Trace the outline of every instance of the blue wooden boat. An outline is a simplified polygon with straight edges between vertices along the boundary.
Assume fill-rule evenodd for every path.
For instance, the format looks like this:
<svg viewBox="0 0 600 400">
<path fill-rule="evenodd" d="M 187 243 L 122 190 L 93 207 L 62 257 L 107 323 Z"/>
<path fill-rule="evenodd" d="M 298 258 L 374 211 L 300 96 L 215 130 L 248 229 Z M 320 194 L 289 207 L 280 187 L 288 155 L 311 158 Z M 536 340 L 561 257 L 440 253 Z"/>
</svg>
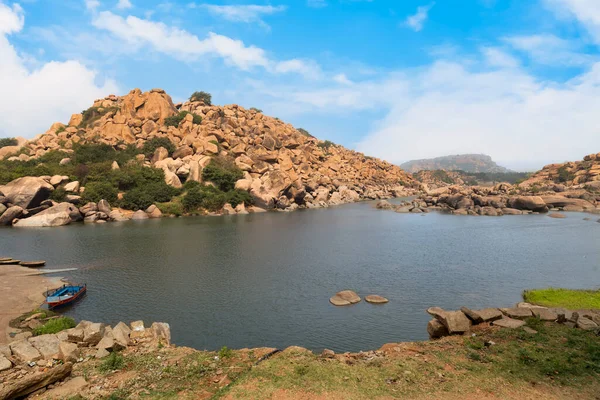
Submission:
<svg viewBox="0 0 600 400">
<path fill-rule="evenodd" d="M 70 284 L 66 284 L 61 287 L 57 289 L 51 290 L 46 292 L 46 299 L 45 303 L 51 309 L 63 306 L 74 302 L 81 298 L 85 293 L 87 288 L 87 284 L 80 285 Z"/>
</svg>

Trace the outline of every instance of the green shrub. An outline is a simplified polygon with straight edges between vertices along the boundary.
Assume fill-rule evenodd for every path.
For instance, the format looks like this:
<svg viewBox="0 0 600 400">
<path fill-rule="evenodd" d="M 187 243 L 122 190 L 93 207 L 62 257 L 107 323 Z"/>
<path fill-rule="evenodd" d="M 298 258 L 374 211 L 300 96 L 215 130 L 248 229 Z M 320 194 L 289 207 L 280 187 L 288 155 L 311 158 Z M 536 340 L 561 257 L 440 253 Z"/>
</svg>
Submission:
<svg viewBox="0 0 600 400">
<path fill-rule="evenodd" d="M 231 204 L 234 208 L 238 205 L 243 203 L 248 206 L 253 205 L 253 199 L 251 195 L 246 191 L 238 189 L 236 189 L 227 193 L 226 194 L 226 202 Z"/>
<path fill-rule="evenodd" d="M 252 110 L 258 113 L 262 113 L 264 111 L 260 109 L 255 107 L 251 107 L 250 110 Z"/>
<path fill-rule="evenodd" d="M 54 334 L 67 329 L 73 328 L 76 326 L 75 322 L 72 318 L 68 317 L 60 317 L 58 318 L 50 319 L 43 325 L 37 328 L 33 329 L 32 334 L 35 336 L 46 334 Z"/>
<path fill-rule="evenodd" d="M 222 359 L 229 358 L 233 356 L 233 351 L 227 347 L 225 346 L 224 346 L 219 350 L 218 355 L 220 359 Z"/>
<path fill-rule="evenodd" d="M 13 138 L 0 138 L 0 148 L 11 146 L 15 146 L 19 144 L 18 143 L 17 139 Z"/>
<path fill-rule="evenodd" d="M 203 170 L 203 179 L 214 183 L 222 191 L 227 192 L 234 189 L 236 181 L 243 178 L 243 173 L 235 164 L 232 160 L 222 157 L 214 157 L 208 165 Z"/>
<path fill-rule="evenodd" d="M 116 352 L 112 352 L 102 363 L 99 367 L 100 372 L 108 372 L 118 370 L 124 367 L 124 359 L 122 355 Z"/>
<path fill-rule="evenodd" d="M 202 185 L 200 182 L 192 180 L 187 180 L 184 184 L 183 186 L 185 190 L 188 190 L 196 188 Z"/>
<path fill-rule="evenodd" d="M 142 153 L 147 157 L 152 157 L 157 148 L 164 147 L 168 152 L 170 156 L 176 149 L 175 145 L 166 137 L 159 137 L 157 138 L 153 138 L 145 142 L 142 148 Z"/>
<path fill-rule="evenodd" d="M 57 187 L 50 195 L 50 199 L 57 202 L 64 202 L 66 198 L 67 193 L 63 187 Z"/>
<path fill-rule="evenodd" d="M 100 144 L 90 143 L 88 144 L 77 144 L 73 146 L 73 153 L 71 156 L 73 162 L 77 164 L 89 164 L 103 162 L 112 162 L 116 158 L 117 152 L 111 145 L 105 144 Z"/>
<path fill-rule="evenodd" d="M 212 98 L 211 94 L 208 93 L 203 91 L 196 91 L 191 95 L 189 100 L 192 101 L 200 101 L 204 102 L 204 104 L 208 105 L 212 105 Z"/>
<path fill-rule="evenodd" d="M 178 127 L 180 123 L 184 120 L 187 115 L 190 114 L 188 111 L 183 111 L 175 115 L 165 118 L 164 125 L 169 126 Z M 192 113 L 193 119 L 192 123 L 196 124 L 200 124 L 202 122 L 202 118 L 199 115 Z"/>
<path fill-rule="evenodd" d="M 66 129 L 66 127 L 65 126 L 61 126 L 54 132 L 57 134 L 59 134 L 65 131 Z"/>
<path fill-rule="evenodd" d="M 560 183 L 565 183 L 565 182 L 573 180 L 576 176 L 571 172 L 569 171 L 567 166 L 565 165 L 558 169 L 558 174 L 557 181 Z"/>
<path fill-rule="evenodd" d="M 317 144 L 318 147 L 326 150 L 335 145 L 336 144 L 328 140 L 324 141 Z"/>
<path fill-rule="evenodd" d="M 98 202 L 103 199 L 109 202 L 109 203 L 113 203 L 117 201 L 118 192 L 116 188 L 108 182 L 103 182 L 99 181 L 97 182 L 90 182 L 86 184 L 84 192 L 82 198 L 83 203 L 92 202 Z"/>
<path fill-rule="evenodd" d="M 154 203 L 153 197 L 149 192 L 142 188 L 135 188 L 125 193 L 124 194 L 122 199 L 120 202 L 120 206 L 125 209 L 132 210 L 144 210 Z"/>
<path fill-rule="evenodd" d="M 297 130 L 303 135 L 309 137 L 315 137 L 312 135 L 306 130 L 302 128 L 298 128 Z"/>
<path fill-rule="evenodd" d="M 179 216 L 183 215 L 184 210 L 182 205 L 181 202 L 177 201 L 170 201 L 172 202 L 158 203 L 156 205 L 159 209 L 164 215 L 172 215 Z"/>
<path fill-rule="evenodd" d="M 205 196 L 204 191 L 199 187 L 191 187 L 183 197 L 182 202 L 183 208 L 186 212 L 190 212 L 194 211 L 198 209 L 202 206 Z"/>
<path fill-rule="evenodd" d="M 81 112 L 83 117 L 79 127 L 82 128 L 88 127 L 90 125 L 95 122 L 103 116 L 109 113 L 116 113 L 119 109 L 119 107 L 109 107 L 105 108 L 101 107 L 91 107 Z"/>
<path fill-rule="evenodd" d="M 70 154 L 60 150 L 50 150 L 36 160 L 40 163 L 51 164 L 59 164 L 59 163 L 62 159 L 71 157 L 71 155 Z"/>
</svg>

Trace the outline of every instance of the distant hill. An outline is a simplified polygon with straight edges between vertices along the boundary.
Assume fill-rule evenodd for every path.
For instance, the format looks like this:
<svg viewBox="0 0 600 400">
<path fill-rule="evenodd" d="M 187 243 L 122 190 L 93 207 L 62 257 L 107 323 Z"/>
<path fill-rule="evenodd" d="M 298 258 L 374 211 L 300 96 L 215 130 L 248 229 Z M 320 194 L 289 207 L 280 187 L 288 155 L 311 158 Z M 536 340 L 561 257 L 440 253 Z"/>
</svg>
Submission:
<svg viewBox="0 0 600 400">
<path fill-rule="evenodd" d="M 482 154 L 463 154 L 461 155 L 455 155 L 439 157 L 430 159 L 412 160 L 401 165 L 401 168 L 411 173 L 428 170 L 463 171 L 469 173 L 500 173 L 511 172 L 510 170 L 495 163 L 490 156 Z"/>
</svg>

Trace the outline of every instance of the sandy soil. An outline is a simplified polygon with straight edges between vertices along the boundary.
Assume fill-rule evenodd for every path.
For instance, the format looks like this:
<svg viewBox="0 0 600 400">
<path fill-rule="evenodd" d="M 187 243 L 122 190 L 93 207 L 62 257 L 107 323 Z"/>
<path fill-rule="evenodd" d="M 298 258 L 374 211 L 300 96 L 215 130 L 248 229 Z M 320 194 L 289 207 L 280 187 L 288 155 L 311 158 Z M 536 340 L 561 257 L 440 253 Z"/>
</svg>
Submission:
<svg viewBox="0 0 600 400">
<path fill-rule="evenodd" d="M 9 322 L 13 319 L 40 306 L 44 300 L 43 294 L 46 290 L 57 287 L 61 285 L 60 278 L 51 278 L 43 276 L 23 276 L 32 272 L 32 269 L 14 265 L 1 265 L 0 270 L 0 308 L 0 344 L 4 344 L 8 342 L 8 334 L 10 331 Z"/>
</svg>

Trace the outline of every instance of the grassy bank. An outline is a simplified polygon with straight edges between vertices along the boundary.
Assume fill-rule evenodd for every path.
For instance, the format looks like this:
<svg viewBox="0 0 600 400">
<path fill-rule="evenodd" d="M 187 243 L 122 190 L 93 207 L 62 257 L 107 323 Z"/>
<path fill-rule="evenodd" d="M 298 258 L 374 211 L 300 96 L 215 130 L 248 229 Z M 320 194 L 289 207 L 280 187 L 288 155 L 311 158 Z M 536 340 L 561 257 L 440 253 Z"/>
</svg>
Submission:
<svg viewBox="0 0 600 400">
<path fill-rule="evenodd" d="M 528 290 L 523 293 L 523 299 L 527 302 L 538 305 L 549 307 L 560 307 L 570 309 L 600 309 L 600 290 L 595 291 L 591 290 L 577 290 L 553 288 Z"/>
<path fill-rule="evenodd" d="M 449 337 L 436 341 L 390 344 L 377 351 L 341 354 L 325 357 L 300 348 L 291 348 L 260 361 L 272 349 L 234 350 L 207 352 L 184 348 L 161 348 L 149 354 L 133 353 L 77 365 L 77 373 L 86 376 L 92 387 L 114 388 L 109 398 L 153 398 L 294 399 L 382 399 L 399 398 L 422 399 L 492 399 L 558 399 L 595 398 L 600 391 L 600 338 L 593 333 L 548 323 L 532 318 L 526 324 L 538 333 L 527 333 L 524 329 L 507 330 L 481 325 L 474 328 L 474 335 Z"/>
</svg>

